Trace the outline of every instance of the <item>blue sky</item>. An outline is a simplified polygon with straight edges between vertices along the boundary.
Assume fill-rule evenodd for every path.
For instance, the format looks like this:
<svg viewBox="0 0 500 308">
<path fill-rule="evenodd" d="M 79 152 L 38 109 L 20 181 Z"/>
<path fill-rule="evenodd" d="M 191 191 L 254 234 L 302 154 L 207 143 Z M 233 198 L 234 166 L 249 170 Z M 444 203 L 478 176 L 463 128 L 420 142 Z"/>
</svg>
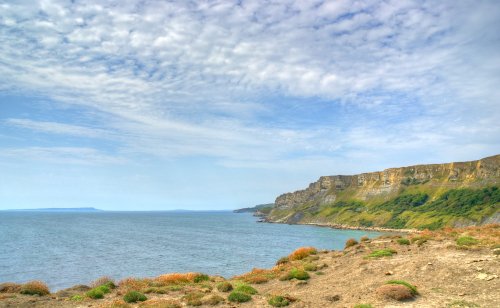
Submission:
<svg viewBox="0 0 500 308">
<path fill-rule="evenodd" d="M 274 201 L 279 194 L 302 188 L 322 175 L 352 174 L 411 164 L 472 160 L 500 153 L 500 12 L 497 1 L 272 1 L 66 1 L 0 1 L 0 209 L 51 207 L 93 207 L 115 210 L 229 209 Z"/>
</svg>

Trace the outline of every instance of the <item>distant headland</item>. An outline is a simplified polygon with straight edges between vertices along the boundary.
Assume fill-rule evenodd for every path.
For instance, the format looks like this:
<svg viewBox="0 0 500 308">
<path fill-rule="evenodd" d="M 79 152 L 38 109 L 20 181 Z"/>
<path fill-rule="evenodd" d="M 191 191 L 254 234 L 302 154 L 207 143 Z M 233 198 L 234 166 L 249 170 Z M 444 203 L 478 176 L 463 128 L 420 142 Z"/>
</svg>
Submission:
<svg viewBox="0 0 500 308">
<path fill-rule="evenodd" d="M 97 209 L 92 207 L 80 207 L 78 208 L 43 208 L 23 209 L 9 209 L 5 211 L 31 211 L 50 212 L 99 212 L 104 210 Z"/>
</svg>

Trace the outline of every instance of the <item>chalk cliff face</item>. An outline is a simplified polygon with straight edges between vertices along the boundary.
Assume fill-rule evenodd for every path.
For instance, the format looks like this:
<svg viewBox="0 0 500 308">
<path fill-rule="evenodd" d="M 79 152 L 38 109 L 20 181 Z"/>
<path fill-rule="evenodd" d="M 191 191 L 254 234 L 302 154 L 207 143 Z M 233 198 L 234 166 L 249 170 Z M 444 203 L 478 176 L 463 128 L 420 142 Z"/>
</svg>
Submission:
<svg viewBox="0 0 500 308">
<path fill-rule="evenodd" d="M 398 168 L 392 168 L 381 171 L 348 176 L 342 175 L 320 177 L 318 181 L 310 184 L 308 188 L 291 193 L 285 193 L 276 198 L 274 209 L 269 216 L 269 220 L 275 221 L 298 222 L 303 221 L 306 213 L 315 213 L 326 206 L 342 200 L 357 200 L 363 202 L 369 207 L 369 205 L 390 200 L 406 192 L 425 191 L 431 200 L 447 190 L 465 188 L 475 189 L 492 186 L 498 186 L 500 179 L 500 154 L 475 161 L 411 166 Z M 300 209 L 303 214 L 293 212 Z"/>
</svg>

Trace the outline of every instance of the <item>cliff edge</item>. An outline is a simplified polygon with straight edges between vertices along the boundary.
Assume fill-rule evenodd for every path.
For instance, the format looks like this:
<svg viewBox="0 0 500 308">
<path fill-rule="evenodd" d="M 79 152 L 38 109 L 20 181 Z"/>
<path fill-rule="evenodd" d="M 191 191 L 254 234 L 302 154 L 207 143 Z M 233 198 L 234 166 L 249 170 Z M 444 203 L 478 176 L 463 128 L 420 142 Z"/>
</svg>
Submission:
<svg viewBox="0 0 500 308">
<path fill-rule="evenodd" d="M 446 226 L 455 227 L 500 222 L 500 193 L 498 189 L 500 178 L 500 154 L 475 161 L 422 165 L 387 169 L 383 171 L 349 175 L 323 176 L 303 190 L 283 194 L 277 197 L 274 207 L 267 217 L 269 222 L 300 223 L 312 223 L 345 226 L 403 228 L 423 228 L 436 229 Z"/>
</svg>

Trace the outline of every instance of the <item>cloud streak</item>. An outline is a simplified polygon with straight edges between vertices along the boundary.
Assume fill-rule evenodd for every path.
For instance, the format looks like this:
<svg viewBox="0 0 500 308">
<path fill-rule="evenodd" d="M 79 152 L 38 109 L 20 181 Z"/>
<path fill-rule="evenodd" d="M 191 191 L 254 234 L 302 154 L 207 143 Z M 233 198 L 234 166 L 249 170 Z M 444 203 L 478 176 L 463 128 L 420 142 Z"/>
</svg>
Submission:
<svg viewBox="0 0 500 308">
<path fill-rule="evenodd" d="M 498 36 L 499 20 L 494 1 L 440 1 L 276 1 L 271 4 L 258 1 L 98 1 L 73 2 L 43 0 L 0 4 L 0 79 L 3 91 L 11 93 L 32 93 L 50 98 L 67 107 L 78 106 L 90 109 L 106 118 L 97 126 L 75 125 L 68 121 L 37 120 L 18 117 L 4 120 L 5 125 L 53 134 L 63 134 L 87 138 L 112 139 L 120 144 L 108 155 L 132 155 L 145 154 L 163 158 L 191 156 L 210 156 L 228 166 L 237 161 L 249 166 L 277 166 L 291 157 L 301 157 L 306 165 L 319 154 L 337 163 L 339 156 L 395 151 L 400 154 L 412 150 L 426 153 L 428 144 L 434 145 L 442 158 L 449 154 L 448 148 L 459 148 L 464 130 L 471 136 L 499 135 L 500 129 L 497 119 L 500 111 Z M 292 108 L 284 102 L 289 98 L 297 98 L 319 110 L 314 114 L 330 114 L 334 121 L 309 118 L 308 125 L 301 124 L 301 114 L 291 114 L 279 120 L 283 108 Z M 477 155 L 498 150 L 498 138 L 479 138 Z M 315 99 L 322 103 L 314 104 L 307 101 Z"/>
</svg>

